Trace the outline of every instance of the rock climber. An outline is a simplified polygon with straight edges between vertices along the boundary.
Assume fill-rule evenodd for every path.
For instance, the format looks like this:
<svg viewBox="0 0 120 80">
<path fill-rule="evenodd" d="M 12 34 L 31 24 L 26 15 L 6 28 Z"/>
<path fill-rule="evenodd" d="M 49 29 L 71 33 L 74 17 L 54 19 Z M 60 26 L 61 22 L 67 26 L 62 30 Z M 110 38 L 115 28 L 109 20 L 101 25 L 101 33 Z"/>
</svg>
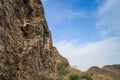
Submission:
<svg viewBox="0 0 120 80">
<path fill-rule="evenodd" d="M 24 23 L 21 28 L 25 37 L 28 38 L 28 29 L 29 23 L 25 20 L 27 19 L 23 19 Z"/>
</svg>

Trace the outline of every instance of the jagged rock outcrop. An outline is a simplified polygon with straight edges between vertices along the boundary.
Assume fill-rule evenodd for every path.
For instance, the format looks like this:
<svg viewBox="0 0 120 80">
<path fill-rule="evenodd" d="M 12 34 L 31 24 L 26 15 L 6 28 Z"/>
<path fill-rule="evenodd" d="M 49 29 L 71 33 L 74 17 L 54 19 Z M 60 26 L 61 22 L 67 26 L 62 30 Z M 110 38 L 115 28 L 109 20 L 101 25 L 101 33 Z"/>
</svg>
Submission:
<svg viewBox="0 0 120 80">
<path fill-rule="evenodd" d="M 52 43 L 51 32 L 50 32 L 45 18 L 43 5 L 42 4 L 41 0 L 0 0 L 0 80 L 93 80 L 91 79 L 96 80 L 112 80 L 102 75 L 97 75 L 96 73 L 93 77 L 93 75 L 86 72 L 83 73 L 78 70 L 71 67 L 70 67 L 68 62 L 67 59 L 66 59 L 60 55 L 56 48 L 57 47 L 54 47 Z M 24 22 L 23 21 L 24 18 L 28 20 L 26 21 L 29 21 L 29 29 L 28 31 L 29 35 L 29 39 L 26 38 L 23 34 L 21 27 L 22 26 Z M 104 70 L 107 70 L 107 72 L 111 72 L 111 67 L 108 68 L 104 67 Z M 112 68 L 113 69 L 117 71 L 119 68 L 120 67 L 115 67 L 118 69 L 113 68 L 114 66 Z M 96 69 L 95 67 L 95 71 L 98 70 L 97 73 L 99 70 L 98 66 Z M 101 79 L 101 77 L 103 78 L 105 79 Z M 118 74 L 117 77 L 119 78 Z M 87 72 L 92 72 L 90 71 L 89 71 Z"/>
<path fill-rule="evenodd" d="M 120 80 L 120 65 L 118 64 L 114 65 L 107 65 L 102 68 L 100 68 L 96 66 L 91 67 L 88 71 L 88 72 L 96 74 L 99 74 L 111 77 L 113 80 Z"/>
<path fill-rule="evenodd" d="M 43 72 L 50 73 L 51 73 L 51 76 L 57 76 L 59 75 L 58 70 L 58 63 L 61 61 L 66 61 L 68 64 L 67 60 L 60 55 L 55 47 L 53 46 L 51 37 L 51 33 L 48 28 L 48 27 L 44 14 L 44 9 L 42 5 L 41 1 L 37 0 L 0 0 L 0 80 L 40 80 L 33 78 L 37 75 Z M 26 18 L 29 22 L 30 23 L 29 28 L 29 39 L 27 39 L 24 37 L 20 27 L 23 25 L 23 18 Z"/>
</svg>

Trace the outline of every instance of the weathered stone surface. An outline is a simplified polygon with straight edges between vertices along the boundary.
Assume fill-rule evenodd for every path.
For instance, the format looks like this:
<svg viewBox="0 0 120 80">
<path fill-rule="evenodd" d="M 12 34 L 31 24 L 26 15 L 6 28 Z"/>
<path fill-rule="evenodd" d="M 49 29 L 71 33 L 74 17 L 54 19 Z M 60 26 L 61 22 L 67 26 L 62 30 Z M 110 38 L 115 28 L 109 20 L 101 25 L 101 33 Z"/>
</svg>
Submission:
<svg viewBox="0 0 120 80">
<path fill-rule="evenodd" d="M 87 73 L 81 73 L 80 71 L 69 66 L 67 59 L 66 59 L 60 55 L 56 48 L 56 47 L 53 46 L 51 37 L 51 33 L 49 30 L 44 14 L 44 9 L 42 4 L 41 1 L 37 0 L 0 0 L 0 80 L 72 80 L 78 76 L 80 80 L 91 80 L 93 77 L 93 80 L 98 80 L 96 79 L 103 80 L 111 80 L 111 79 L 101 75 L 98 75 L 97 73 L 106 75 L 111 76 L 113 75 L 112 79 L 117 80 L 119 80 L 119 73 L 120 65 L 116 66 L 105 66 L 102 71 L 100 68 L 96 67 L 91 68 L 88 72 L 94 72 L 92 73 L 96 75 L 91 75 Z M 23 34 L 21 27 L 23 24 L 23 19 L 26 18 L 29 22 L 29 31 L 28 29 L 29 35 L 29 39 L 25 38 Z M 72 74 L 73 74 L 73 78 L 70 78 Z M 110 75 L 107 74 L 109 73 Z M 103 79 L 100 78 L 102 77 Z"/>
<path fill-rule="evenodd" d="M 0 80 L 33 80 L 34 76 L 42 72 L 53 73 L 55 73 L 57 76 L 57 61 L 64 60 L 65 60 L 58 52 L 56 48 L 53 46 L 51 37 L 51 33 L 48 28 L 48 27 L 44 14 L 44 9 L 42 5 L 41 1 L 37 0 L 0 0 Z M 29 22 L 30 23 L 29 28 L 29 39 L 27 39 L 24 37 L 22 32 L 20 28 L 22 26 L 23 22 L 23 18 L 26 18 Z"/>
</svg>

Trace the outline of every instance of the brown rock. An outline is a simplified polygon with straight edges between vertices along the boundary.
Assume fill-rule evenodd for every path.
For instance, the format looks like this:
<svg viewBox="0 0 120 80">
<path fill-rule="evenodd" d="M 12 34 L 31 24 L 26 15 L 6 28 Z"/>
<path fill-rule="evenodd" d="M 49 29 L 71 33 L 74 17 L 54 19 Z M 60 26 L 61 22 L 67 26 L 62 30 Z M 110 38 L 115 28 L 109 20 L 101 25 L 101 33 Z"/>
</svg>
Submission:
<svg viewBox="0 0 120 80">
<path fill-rule="evenodd" d="M 35 76 L 42 72 L 58 74 L 57 73 L 56 71 L 57 67 L 54 67 L 57 65 L 56 61 L 59 60 L 64 60 L 64 58 L 60 55 L 59 54 L 56 48 L 53 46 L 51 37 L 51 33 L 48 28 L 46 20 L 44 14 L 44 10 L 41 1 L 37 0 L 0 0 L 0 43 L 0 80 L 33 80 Z M 29 39 L 27 39 L 23 36 L 23 32 L 22 32 L 20 27 L 23 25 L 23 19 L 26 18 L 29 22 L 29 32 L 28 30 L 29 35 Z"/>
</svg>

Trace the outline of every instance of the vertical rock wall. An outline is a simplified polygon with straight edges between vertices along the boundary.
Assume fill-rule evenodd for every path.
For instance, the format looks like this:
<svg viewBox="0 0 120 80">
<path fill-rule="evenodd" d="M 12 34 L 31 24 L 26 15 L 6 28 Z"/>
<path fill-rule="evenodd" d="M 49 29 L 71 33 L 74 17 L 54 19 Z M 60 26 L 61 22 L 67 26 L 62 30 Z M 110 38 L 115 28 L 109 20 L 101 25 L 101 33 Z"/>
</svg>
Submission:
<svg viewBox="0 0 120 80">
<path fill-rule="evenodd" d="M 60 60 L 64 59 L 58 52 L 56 48 L 53 46 L 51 37 L 51 33 L 48 28 L 48 27 L 44 14 L 44 9 L 42 5 L 41 1 L 37 0 L 0 0 L 0 79 L 5 80 L 33 80 L 34 76 L 42 72 L 55 73 L 57 74 L 57 62 L 58 58 Z M 23 36 L 23 32 L 22 32 L 20 27 L 23 25 L 23 18 L 26 18 L 29 22 L 29 39 L 27 39 Z"/>
</svg>

